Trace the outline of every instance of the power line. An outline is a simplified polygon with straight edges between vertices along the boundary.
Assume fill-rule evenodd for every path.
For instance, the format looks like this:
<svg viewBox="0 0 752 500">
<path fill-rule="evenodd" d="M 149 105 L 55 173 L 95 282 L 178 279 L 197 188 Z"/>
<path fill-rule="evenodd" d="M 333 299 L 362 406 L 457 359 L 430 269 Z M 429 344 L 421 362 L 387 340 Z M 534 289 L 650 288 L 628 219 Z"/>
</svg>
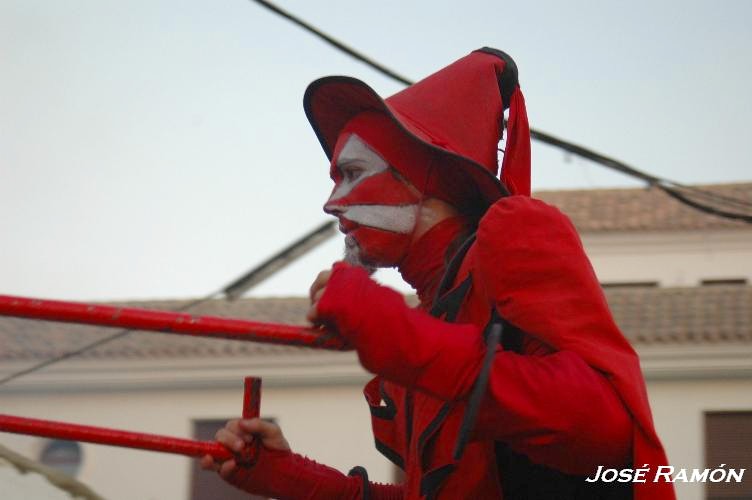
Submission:
<svg viewBox="0 0 752 500">
<path fill-rule="evenodd" d="M 331 220 L 324 223 L 298 239 L 264 261 L 256 267 L 226 286 L 222 291 L 229 300 L 235 300 L 252 288 L 260 283 L 321 243 L 337 232 L 335 222 Z"/>
<path fill-rule="evenodd" d="M 715 201 L 713 202 L 723 203 L 740 208 L 752 209 L 752 202 L 750 202 L 704 189 L 695 186 L 681 185 L 675 185 L 675 186 L 689 191 L 698 196 Z"/>
<path fill-rule="evenodd" d="M 389 77 L 408 86 L 412 84 L 410 80 L 350 47 L 321 31 L 308 23 L 273 4 L 264 0 L 254 0 L 258 3 L 275 13 L 285 18 L 317 36 L 337 49 L 366 64 Z"/>
<path fill-rule="evenodd" d="M 719 209 L 690 199 L 678 191 L 678 189 L 691 190 L 717 202 L 734 205 L 739 208 L 752 208 L 752 203 L 693 187 L 688 186 L 644 172 L 613 158 L 606 156 L 588 148 L 574 144 L 541 131 L 530 128 L 531 138 L 563 150 L 629 176 L 637 178 L 651 185 L 659 188 L 678 201 L 691 207 L 712 215 L 752 223 L 752 215 Z M 257 3 L 301 27 L 341 51 L 362 62 L 388 77 L 405 85 L 412 85 L 414 82 L 352 48 L 343 42 L 338 40 L 296 16 L 265 0 L 253 0 Z"/>
<path fill-rule="evenodd" d="M 680 190 L 690 191 L 705 197 L 713 199 L 714 203 L 731 204 L 738 208 L 752 209 L 752 203 L 732 197 L 726 196 L 693 186 L 688 186 L 644 172 L 623 162 L 596 152 L 587 148 L 557 138 L 541 132 L 535 132 L 539 137 L 545 137 L 545 142 L 589 160 L 625 174 L 642 180 L 651 186 L 657 187 L 676 200 L 690 207 L 715 216 L 742 221 L 748 223 L 752 223 L 752 214 L 748 214 L 731 211 L 708 205 L 692 199 L 680 192 Z M 531 128 L 531 138 L 533 133 Z"/>
<path fill-rule="evenodd" d="M 742 214 L 735 212 L 731 212 L 704 204 L 691 199 L 676 189 L 671 188 L 664 185 L 659 185 L 658 187 L 671 197 L 684 204 L 706 213 L 720 217 L 741 221 L 752 224 L 752 215 Z"/>
</svg>

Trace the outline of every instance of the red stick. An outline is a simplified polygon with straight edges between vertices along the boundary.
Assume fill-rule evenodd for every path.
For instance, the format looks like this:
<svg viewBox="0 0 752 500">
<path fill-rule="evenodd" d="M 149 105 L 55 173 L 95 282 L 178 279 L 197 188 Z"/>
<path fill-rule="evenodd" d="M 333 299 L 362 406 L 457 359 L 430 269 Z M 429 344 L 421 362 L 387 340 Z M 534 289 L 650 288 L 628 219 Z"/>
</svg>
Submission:
<svg viewBox="0 0 752 500">
<path fill-rule="evenodd" d="M 244 395 L 242 415 L 243 419 L 250 419 L 260 417 L 260 404 L 262 379 L 258 377 L 245 377 L 244 382 Z"/>
<path fill-rule="evenodd" d="M 225 447 L 216 442 L 200 441 L 157 435 L 81 425 L 0 414 L 0 431 L 21 434 L 52 438 L 87 442 L 161 452 L 185 455 L 192 457 L 201 457 L 208 454 L 221 461 L 234 457 Z"/>
<path fill-rule="evenodd" d="M 72 302 L 59 301 L 0 295 L 0 315 L 51 321 L 67 322 L 168 333 L 299 346 L 313 347 L 332 350 L 348 350 L 341 339 L 329 332 L 319 329 L 283 324 L 264 323 L 238 319 L 224 318 L 213 316 L 195 316 L 190 314 Z"/>
<path fill-rule="evenodd" d="M 244 382 L 244 394 L 242 415 L 243 419 L 250 419 L 260 417 L 260 403 L 262 379 L 258 377 L 245 377 Z M 258 459 L 260 452 L 260 440 L 256 438 L 246 446 L 240 457 L 236 458 L 239 464 L 246 467 L 250 467 L 254 465 Z"/>
</svg>

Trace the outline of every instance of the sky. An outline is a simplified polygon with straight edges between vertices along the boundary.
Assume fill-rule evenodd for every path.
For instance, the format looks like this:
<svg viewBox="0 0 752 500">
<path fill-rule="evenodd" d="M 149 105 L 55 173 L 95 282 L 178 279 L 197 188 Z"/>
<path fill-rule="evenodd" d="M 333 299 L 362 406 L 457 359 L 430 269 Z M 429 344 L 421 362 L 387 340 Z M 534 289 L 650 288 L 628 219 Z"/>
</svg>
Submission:
<svg viewBox="0 0 752 500">
<path fill-rule="evenodd" d="M 0 293 L 75 300 L 106 300 L 198 297 L 217 290 L 328 218 L 320 209 L 331 188 L 326 159 L 302 111 L 302 97 L 307 85 L 318 77 L 336 74 L 356 76 L 387 97 L 402 87 L 249 0 L 198 1 L 0 0 Z M 510 53 L 516 61 L 532 127 L 619 159 L 656 175 L 685 183 L 720 183 L 752 180 L 752 144 L 748 120 L 752 109 L 752 1 L 705 1 L 426 1 L 382 0 L 378 2 L 280 0 L 277 4 L 411 79 L 422 78 L 479 47 L 492 46 Z M 636 187 L 641 183 L 544 145 L 533 143 L 533 189 Z M 304 295 L 316 274 L 341 256 L 343 243 L 337 236 L 249 293 L 253 297 Z M 379 273 L 382 281 L 407 291 L 394 272 Z"/>
</svg>

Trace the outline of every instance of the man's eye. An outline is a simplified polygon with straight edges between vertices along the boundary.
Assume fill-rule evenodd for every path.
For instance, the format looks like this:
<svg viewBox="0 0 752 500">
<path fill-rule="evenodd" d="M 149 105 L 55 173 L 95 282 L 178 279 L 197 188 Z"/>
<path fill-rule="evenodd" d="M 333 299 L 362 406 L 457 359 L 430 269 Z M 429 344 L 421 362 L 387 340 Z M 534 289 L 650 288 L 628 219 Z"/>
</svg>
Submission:
<svg viewBox="0 0 752 500">
<path fill-rule="evenodd" d="M 348 168 L 343 170 L 343 175 L 346 181 L 353 181 L 357 179 L 362 173 L 362 169 L 356 168 Z"/>
</svg>

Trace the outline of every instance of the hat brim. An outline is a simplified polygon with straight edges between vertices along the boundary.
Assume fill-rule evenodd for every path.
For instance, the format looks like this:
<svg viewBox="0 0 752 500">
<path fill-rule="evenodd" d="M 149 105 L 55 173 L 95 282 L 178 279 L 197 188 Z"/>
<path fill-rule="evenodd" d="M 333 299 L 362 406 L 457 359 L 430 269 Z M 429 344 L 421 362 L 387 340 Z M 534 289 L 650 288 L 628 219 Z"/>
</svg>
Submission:
<svg viewBox="0 0 752 500">
<path fill-rule="evenodd" d="M 385 114 L 410 138 L 420 146 L 442 155 L 441 166 L 451 170 L 453 175 L 457 175 L 461 172 L 478 190 L 478 201 L 483 211 L 501 197 L 509 195 L 508 191 L 497 177 L 490 172 L 482 165 L 468 158 L 431 143 L 429 138 L 417 127 L 384 100 L 367 84 L 355 78 L 343 76 L 331 76 L 315 80 L 307 88 L 304 95 L 304 107 L 305 113 L 326 155 L 330 160 L 339 135 L 348 122 L 357 115 L 365 111 L 376 111 Z"/>
</svg>

